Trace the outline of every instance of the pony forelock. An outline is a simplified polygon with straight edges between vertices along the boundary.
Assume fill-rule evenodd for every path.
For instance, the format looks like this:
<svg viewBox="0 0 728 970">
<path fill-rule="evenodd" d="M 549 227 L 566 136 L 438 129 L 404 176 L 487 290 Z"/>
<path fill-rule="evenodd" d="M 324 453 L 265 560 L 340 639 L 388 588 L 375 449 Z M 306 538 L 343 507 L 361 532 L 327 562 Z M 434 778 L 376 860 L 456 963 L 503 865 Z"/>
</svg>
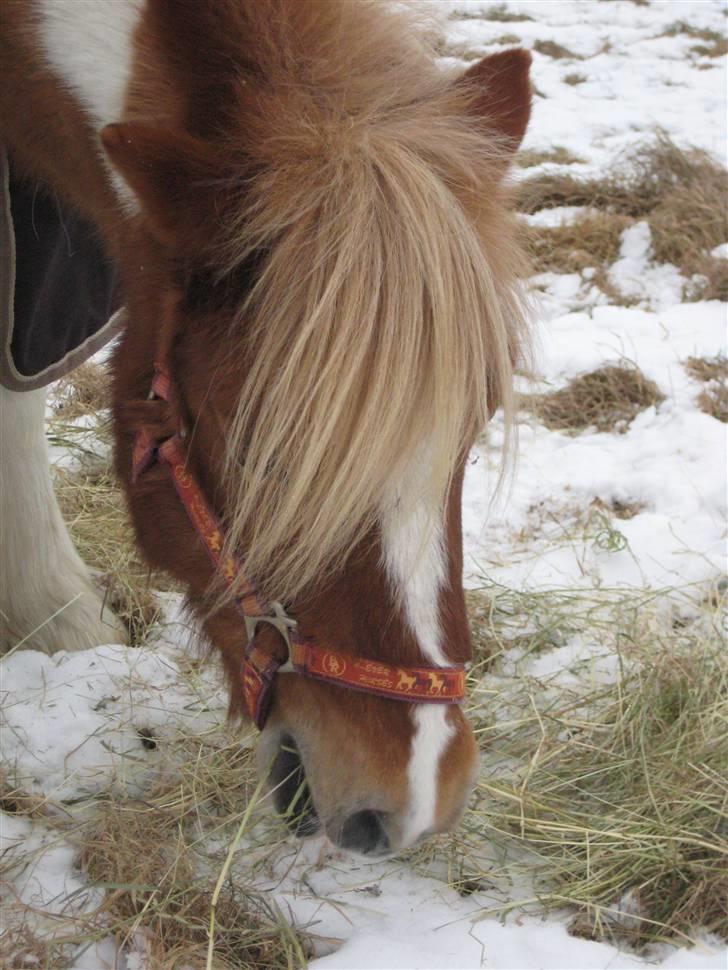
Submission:
<svg viewBox="0 0 728 970">
<path fill-rule="evenodd" d="M 512 371 L 524 327 L 517 280 L 518 254 L 502 182 L 504 147 L 468 114 L 468 98 L 436 64 L 425 40 L 405 36 L 406 13 L 384 13 L 382 5 L 333 4 L 318 4 L 306 23 L 277 20 L 275 37 L 262 38 L 258 50 L 260 82 L 241 81 L 240 98 L 247 144 L 245 164 L 232 188 L 241 201 L 217 256 L 228 270 L 261 252 L 259 276 L 236 321 L 237 347 L 243 333 L 250 363 L 230 424 L 225 457 L 228 545 L 243 556 L 246 573 L 259 577 L 268 595 L 290 599 L 341 566 L 352 549 L 376 525 L 386 502 L 417 502 L 439 515 L 454 472 L 495 403 L 502 405 L 508 421 L 512 408 Z M 420 459 L 425 465 L 421 495 L 401 494 L 396 483 Z M 343 51 L 336 46 L 334 26 L 345 24 L 342 8 L 359 10 Z"/>
</svg>

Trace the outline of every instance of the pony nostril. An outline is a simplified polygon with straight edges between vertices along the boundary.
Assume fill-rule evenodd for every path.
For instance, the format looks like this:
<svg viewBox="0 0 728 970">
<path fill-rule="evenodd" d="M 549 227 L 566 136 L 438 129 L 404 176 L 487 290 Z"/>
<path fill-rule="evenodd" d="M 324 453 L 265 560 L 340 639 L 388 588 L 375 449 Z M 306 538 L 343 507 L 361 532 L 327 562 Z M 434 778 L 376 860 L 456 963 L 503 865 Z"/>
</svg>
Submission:
<svg viewBox="0 0 728 970">
<path fill-rule="evenodd" d="M 314 834 L 319 829 L 319 821 L 314 807 L 297 746 L 289 734 L 281 739 L 279 749 L 270 770 L 270 782 L 274 789 L 274 797 L 276 809 L 284 818 L 288 826 L 296 835 L 303 836 Z"/>
<path fill-rule="evenodd" d="M 346 819 L 342 827 L 337 841 L 340 846 L 366 855 L 380 855 L 389 851 L 390 845 L 383 821 L 384 813 L 373 810 L 363 810 L 353 814 Z"/>
</svg>

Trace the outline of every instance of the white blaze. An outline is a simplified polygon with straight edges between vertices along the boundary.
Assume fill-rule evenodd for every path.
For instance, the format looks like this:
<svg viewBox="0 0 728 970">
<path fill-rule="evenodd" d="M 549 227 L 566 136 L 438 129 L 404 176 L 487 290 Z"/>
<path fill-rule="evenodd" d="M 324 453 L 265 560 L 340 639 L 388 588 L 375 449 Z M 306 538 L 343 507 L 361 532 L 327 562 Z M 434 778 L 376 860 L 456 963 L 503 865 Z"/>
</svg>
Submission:
<svg viewBox="0 0 728 970">
<path fill-rule="evenodd" d="M 447 575 L 447 557 L 442 510 L 429 508 L 422 496 L 422 467 L 426 467 L 426 462 L 418 468 L 408 471 L 381 512 L 380 521 L 385 565 L 396 595 L 402 604 L 406 619 L 427 662 L 435 666 L 449 666 L 449 661 L 443 649 L 439 597 Z M 440 759 L 455 729 L 446 721 L 447 709 L 445 705 L 411 705 L 414 730 L 408 773 L 409 789 L 409 806 L 403 823 L 402 844 L 408 845 L 433 824 L 436 816 Z"/>
</svg>

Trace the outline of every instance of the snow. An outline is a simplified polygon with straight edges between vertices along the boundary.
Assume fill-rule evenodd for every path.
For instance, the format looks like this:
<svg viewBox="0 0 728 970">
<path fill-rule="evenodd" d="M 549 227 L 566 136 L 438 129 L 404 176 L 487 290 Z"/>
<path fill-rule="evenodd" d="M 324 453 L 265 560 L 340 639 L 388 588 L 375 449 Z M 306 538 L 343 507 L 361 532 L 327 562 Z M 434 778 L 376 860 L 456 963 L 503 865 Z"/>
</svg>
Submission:
<svg viewBox="0 0 728 970">
<path fill-rule="evenodd" d="M 558 206 L 550 209 L 546 209 L 533 213 L 521 215 L 521 219 L 528 225 L 539 227 L 551 228 L 570 225 L 594 214 L 595 210 L 587 206 Z"/>
<path fill-rule="evenodd" d="M 618 433 L 589 430 L 576 436 L 549 430 L 531 415 L 519 417 L 520 456 L 515 476 L 501 495 L 492 496 L 504 426 L 497 416 L 467 464 L 463 518 L 468 586 L 480 585 L 484 577 L 516 589 L 706 587 L 726 574 L 726 427 L 700 410 L 696 402 L 702 386 L 682 366 L 687 357 L 726 353 L 726 306 L 714 302 L 684 303 L 690 284 L 674 266 L 656 264 L 646 222 L 626 228 L 609 279 L 634 305 L 613 307 L 593 284 L 593 272 L 539 275 L 532 280 L 537 324 L 536 389 L 561 388 L 574 376 L 609 363 L 632 362 L 657 384 L 665 398 Z M 437 0 L 452 48 L 486 52 L 508 46 L 503 35 L 514 35 L 530 49 L 536 41 L 556 41 L 576 56 L 565 60 L 534 52 L 535 105 L 524 148 L 542 151 L 564 146 L 580 162 L 538 167 L 586 177 L 612 171 L 627 151 L 660 126 L 680 144 L 699 146 L 726 161 L 725 59 L 711 59 L 693 51 L 694 37 L 662 35 L 676 21 L 724 32 L 725 4 L 710 0 L 654 1 L 644 6 L 625 0 L 586 4 L 577 0 L 510 0 L 508 8 L 533 20 L 501 22 L 477 17 L 493 5 L 485 0 Z M 367 970 L 453 968 L 614 970 L 655 965 L 670 970 L 725 967 L 726 947 L 706 936 L 692 950 L 664 946 L 643 956 L 568 935 L 569 913 L 493 915 L 509 896 L 496 887 L 462 897 L 441 880 L 395 860 L 363 863 L 318 838 L 300 844 L 287 838 L 251 879 L 317 941 L 316 970 Z M 155 643 L 140 651 L 113 645 L 50 657 L 19 649 L 2 662 L 2 768 L 57 813 L 68 803 L 109 792 L 139 797 L 163 769 L 164 742 L 214 731 L 225 721 L 225 693 L 214 665 L 195 662 L 194 643 L 175 597 L 166 597 L 166 620 Z M 12 863 L 6 889 L 33 909 L 39 930 L 50 928 L 59 914 L 74 916 L 93 910 L 103 890 L 92 888 L 76 864 L 76 851 L 45 819 L 1 816 L 0 851 Z M 573 678 L 577 660 L 589 661 L 591 676 L 613 677 L 613 658 L 595 655 L 594 645 L 576 637 L 538 656 L 504 666 L 539 678 L 558 670 Z M 111 936 L 75 953 L 74 967 L 146 970 L 144 947 L 136 940 L 122 953 Z M 590 214 L 583 207 L 564 207 L 524 217 L 538 227 L 570 224 Z M 610 514 L 614 502 L 632 505 L 637 514 L 623 521 Z M 149 750 L 139 740 L 151 731 L 162 743 Z M 62 448 L 54 448 L 54 460 L 66 465 L 73 459 Z M 606 547 L 598 537 L 605 528 L 620 538 Z M 728 241 L 712 251 L 715 258 L 728 258 Z M 570 72 L 584 76 L 581 84 L 564 83 Z"/>
<path fill-rule="evenodd" d="M 623 434 L 587 432 L 577 436 L 548 430 L 534 419 L 525 419 L 519 427 L 519 468 L 514 482 L 495 507 L 488 508 L 487 488 L 495 470 L 492 446 L 502 439 L 502 427 L 495 423 L 489 434 L 488 448 L 478 448 L 467 469 L 464 523 L 471 585 L 484 573 L 501 583 L 516 587 L 573 584 L 669 586 L 707 580 L 726 571 L 725 497 L 726 427 L 696 407 L 700 385 L 687 374 L 681 362 L 691 356 L 714 356 L 726 349 L 726 306 L 716 302 L 677 304 L 658 312 L 636 307 L 596 306 L 589 312 L 569 313 L 541 323 L 537 338 L 543 350 L 537 373 L 545 389 L 560 387 L 576 375 L 608 363 L 632 362 L 657 384 L 667 400 L 639 414 Z M 605 503 L 636 503 L 643 509 L 632 519 L 617 523 L 628 544 L 622 552 L 611 553 L 575 542 L 554 546 L 554 530 L 564 535 L 563 518 L 570 508 L 585 511 L 596 498 Z M 534 512 L 547 507 L 559 522 L 551 528 L 536 523 Z M 521 530 L 535 530 L 534 540 L 525 544 L 516 538 Z"/>
<path fill-rule="evenodd" d="M 652 256 L 651 231 L 648 222 L 640 222 L 624 230 L 621 237 L 619 258 L 611 267 L 609 273 L 610 280 L 626 298 L 634 298 L 657 309 L 666 308 L 680 303 L 685 281 L 678 269 L 670 264 L 655 265 Z"/>
</svg>

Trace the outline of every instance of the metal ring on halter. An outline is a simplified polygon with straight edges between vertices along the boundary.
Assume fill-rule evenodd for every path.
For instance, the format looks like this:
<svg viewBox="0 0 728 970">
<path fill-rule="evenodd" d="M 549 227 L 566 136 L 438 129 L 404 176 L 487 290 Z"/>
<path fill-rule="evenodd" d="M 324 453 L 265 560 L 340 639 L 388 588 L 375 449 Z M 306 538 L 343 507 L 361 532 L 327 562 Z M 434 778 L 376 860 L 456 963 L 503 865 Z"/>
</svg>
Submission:
<svg viewBox="0 0 728 970">
<path fill-rule="evenodd" d="M 253 616 L 245 615 L 244 619 L 246 632 L 249 642 L 253 640 L 259 625 L 264 623 L 274 627 L 282 637 L 288 650 L 288 659 L 278 667 L 277 672 L 295 672 L 291 657 L 291 632 L 297 629 L 297 621 L 288 615 L 281 603 L 274 601 L 270 604 L 271 614 Z"/>
</svg>

